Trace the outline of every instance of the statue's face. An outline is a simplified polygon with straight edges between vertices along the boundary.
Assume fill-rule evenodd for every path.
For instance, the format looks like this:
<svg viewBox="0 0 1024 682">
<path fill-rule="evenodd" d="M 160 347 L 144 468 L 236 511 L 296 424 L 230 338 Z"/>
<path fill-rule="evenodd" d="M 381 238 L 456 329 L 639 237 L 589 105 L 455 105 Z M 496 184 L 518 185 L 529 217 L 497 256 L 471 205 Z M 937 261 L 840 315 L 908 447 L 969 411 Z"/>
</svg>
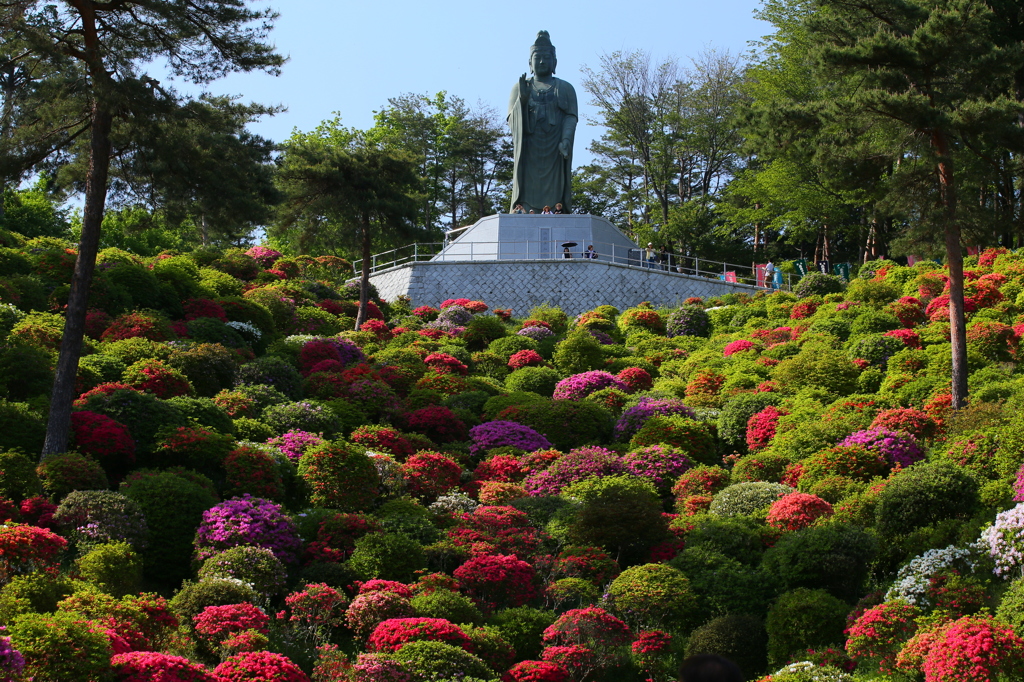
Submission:
<svg viewBox="0 0 1024 682">
<path fill-rule="evenodd" d="M 548 50 L 537 50 L 532 53 L 530 62 L 531 72 L 540 77 L 547 77 L 554 73 L 556 62 L 554 55 Z"/>
</svg>

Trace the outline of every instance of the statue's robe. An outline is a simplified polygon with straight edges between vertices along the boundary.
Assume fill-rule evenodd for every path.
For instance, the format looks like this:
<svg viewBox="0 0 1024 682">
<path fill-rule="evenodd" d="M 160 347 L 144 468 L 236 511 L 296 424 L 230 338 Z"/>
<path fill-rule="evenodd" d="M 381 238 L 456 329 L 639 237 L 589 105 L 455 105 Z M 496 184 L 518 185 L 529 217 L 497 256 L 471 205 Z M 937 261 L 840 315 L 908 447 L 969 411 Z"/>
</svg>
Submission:
<svg viewBox="0 0 1024 682">
<path fill-rule="evenodd" d="M 566 212 L 570 212 L 572 203 L 571 175 L 572 165 L 572 146 L 579 116 L 575 89 L 567 82 L 552 76 L 550 89 L 539 92 L 532 77 L 526 81 L 529 93 L 528 103 L 521 101 L 519 83 L 514 86 L 511 94 L 507 118 L 512 134 L 514 146 L 514 179 L 510 211 L 518 204 L 522 204 L 526 212 L 532 209 L 539 213 L 545 205 L 553 208 L 560 202 Z M 562 156 L 558 146 L 564 138 L 569 142 L 568 159 Z"/>
</svg>

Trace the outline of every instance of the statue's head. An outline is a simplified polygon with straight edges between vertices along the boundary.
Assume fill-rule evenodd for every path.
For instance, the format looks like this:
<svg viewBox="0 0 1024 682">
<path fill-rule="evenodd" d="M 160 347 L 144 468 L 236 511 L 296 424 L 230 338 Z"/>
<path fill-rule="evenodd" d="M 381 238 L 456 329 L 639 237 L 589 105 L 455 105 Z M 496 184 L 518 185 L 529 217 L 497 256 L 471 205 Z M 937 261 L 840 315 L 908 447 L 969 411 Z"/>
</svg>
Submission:
<svg viewBox="0 0 1024 682">
<path fill-rule="evenodd" d="M 540 30 L 535 41 L 531 47 L 530 62 L 530 69 L 532 73 L 542 76 L 554 74 L 557 61 L 555 48 L 551 42 L 548 31 Z"/>
</svg>

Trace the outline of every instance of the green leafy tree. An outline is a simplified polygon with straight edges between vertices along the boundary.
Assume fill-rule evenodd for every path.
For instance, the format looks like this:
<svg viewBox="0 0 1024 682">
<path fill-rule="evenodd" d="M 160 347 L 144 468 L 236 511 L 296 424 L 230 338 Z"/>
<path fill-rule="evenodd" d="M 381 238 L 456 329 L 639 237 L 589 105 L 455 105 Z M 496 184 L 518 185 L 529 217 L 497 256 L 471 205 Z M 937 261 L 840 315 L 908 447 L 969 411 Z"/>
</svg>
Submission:
<svg viewBox="0 0 1024 682">
<path fill-rule="evenodd" d="M 88 291 L 94 270 L 107 195 L 111 154 L 111 134 L 115 118 L 150 108 L 176 96 L 162 89 L 144 70 L 154 64 L 165 64 L 171 74 L 196 83 L 207 83 L 230 72 L 263 70 L 275 73 L 284 61 L 264 40 L 276 15 L 271 9 L 250 9 L 246 0 L 192 0 L 182 3 L 154 3 L 147 0 L 66 0 L 57 4 L 28 0 L 0 3 L 0 27 L 6 40 L 17 42 L 42 60 L 73 64 L 83 72 L 82 87 L 89 103 L 89 162 L 85 180 L 85 200 L 81 236 L 52 396 L 44 455 L 66 451 L 77 368 L 82 346 Z"/>
<path fill-rule="evenodd" d="M 362 256 L 360 303 L 356 321 L 357 329 L 366 319 L 373 238 L 412 234 L 415 228 L 412 222 L 417 213 L 419 181 L 414 164 L 407 156 L 368 144 L 361 134 L 343 128 L 335 121 L 325 123 L 311 133 L 295 133 L 285 146 L 278 174 L 279 185 L 285 198 L 280 222 L 275 229 L 275 235 L 293 235 L 301 247 L 331 240 L 358 248 Z"/>
</svg>

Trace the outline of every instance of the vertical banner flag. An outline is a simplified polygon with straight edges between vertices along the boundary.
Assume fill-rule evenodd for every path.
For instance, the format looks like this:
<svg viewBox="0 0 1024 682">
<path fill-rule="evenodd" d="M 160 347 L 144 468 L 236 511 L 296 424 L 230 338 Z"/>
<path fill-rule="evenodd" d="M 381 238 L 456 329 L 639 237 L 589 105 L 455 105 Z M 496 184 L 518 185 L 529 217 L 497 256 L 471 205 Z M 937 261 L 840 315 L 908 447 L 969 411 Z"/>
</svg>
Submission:
<svg viewBox="0 0 1024 682">
<path fill-rule="evenodd" d="M 800 277 L 806 276 L 808 273 L 808 261 L 803 258 L 793 261 L 795 267 Z"/>
<path fill-rule="evenodd" d="M 831 274 L 831 263 L 828 261 L 819 261 L 815 263 L 817 270 L 823 274 Z"/>
<path fill-rule="evenodd" d="M 736 283 L 737 281 L 737 275 L 735 271 L 727 271 L 725 274 L 725 282 Z"/>
<path fill-rule="evenodd" d="M 843 262 L 845 263 L 838 263 L 834 265 L 834 274 L 838 276 L 846 282 L 849 282 L 850 278 L 850 263 Z"/>
<path fill-rule="evenodd" d="M 755 264 L 755 268 L 756 286 L 762 288 L 766 286 L 765 277 L 765 272 L 766 264 Z"/>
</svg>

